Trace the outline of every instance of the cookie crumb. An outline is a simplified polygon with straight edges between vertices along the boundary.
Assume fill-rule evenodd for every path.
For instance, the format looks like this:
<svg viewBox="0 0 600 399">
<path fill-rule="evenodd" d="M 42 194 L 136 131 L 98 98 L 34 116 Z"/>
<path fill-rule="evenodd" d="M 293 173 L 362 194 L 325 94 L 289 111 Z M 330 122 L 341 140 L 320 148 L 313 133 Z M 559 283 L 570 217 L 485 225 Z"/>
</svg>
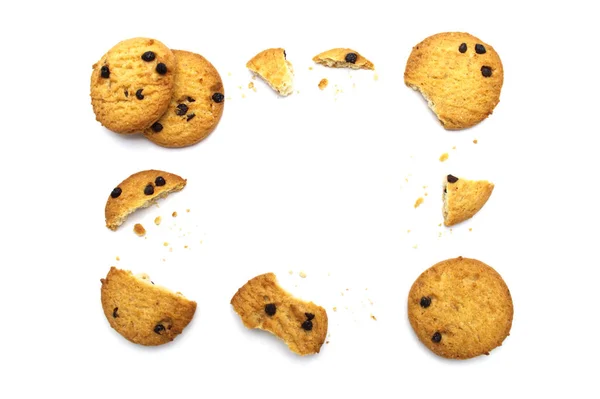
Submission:
<svg viewBox="0 0 600 399">
<path fill-rule="evenodd" d="M 328 79 L 324 78 L 319 82 L 318 86 L 320 90 L 324 90 L 327 86 L 329 82 L 328 83 Z"/>
<path fill-rule="evenodd" d="M 419 197 L 416 201 L 414 205 L 414 208 L 416 208 L 420 206 L 424 201 L 425 200 L 421 197 Z"/>
<path fill-rule="evenodd" d="M 256 89 L 254 85 L 254 82 L 250 81 L 252 82 L 249 82 L 248 87 L 248 89 L 250 89 L 256 92 Z"/>
<path fill-rule="evenodd" d="M 329 344 L 329 341 L 326 341 L 326 344 Z"/>
<path fill-rule="evenodd" d="M 379 77 L 379 76 L 376 72 L 373 77 L 374 79 L 374 81 L 378 81 Z"/>
<path fill-rule="evenodd" d="M 299 275 L 301 278 L 306 278 L 307 276 L 305 272 L 303 271 L 301 271 L 300 270 Z"/>
<path fill-rule="evenodd" d="M 476 140 L 475 138 L 473 141 L 474 144 L 477 144 L 478 142 L 477 138 Z"/>
<path fill-rule="evenodd" d="M 134 225 L 134 229 L 133 230 L 135 233 L 136 234 L 141 237 L 145 236 L 146 232 L 145 228 L 140 224 L 139 223 Z"/>
<path fill-rule="evenodd" d="M 372 314 L 370 315 L 371 319 L 374 319 L 372 320 L 377 321 L 376 317 Z"/>
<path fill-rule="evenodd" d="M 116 256 L 116 261 L 120 261 L 120 257 L 118 256 Z"/>
<path fill-rule="evenodd" d="M 186 212 L 189 213 L 190 211 L 189 207 L 187 210 L 186 208 Z"/>
<path fill-rule="evenodd" d="M 172 217 L 177 217 L 177 213 L 175 210 L 172 214 Z"/>
<path fill-rule="evenodd" d="M 184 248 L 187 249 L 188 247 L 188 245 L 184 245 Z"/>
<path fill-rule="evenodd" d="M 416 244 L 412 246 L 413 249 L 417 249 L 418 247 L 418 245 Z"/>
<path fill-rule="evenodd" d="M 307 69 L 312 70 L 313 70 L 313 67 L 311 66 Z"/>
<path fill-rule="evenodd" d="M 439 157 L 439 161 L 442 162 L 446 161 L 447 160 L 449 156 L 448 153 L 444 153 Z"/>
<path fill-rule="evenodd" d="M 163 245 L 164 247 L 165 245 L 165 247 L 169 245 L 169 243 L 168 242 L 164 242 Z"/>
<path fill-rule="evenodd" d="M 160 225 L 162 219 L 161 216 L 157 216 L 154 220 L 154 222 L 156 225 Z"/>
<path fill-rule="evenodd" d="M 335 307 L 332 308 L 334 312 L 337 312 L 337 307 L 333 306 Z"/>
<path fill-rule="evenodd" d="M 473 231 L 472 230 L 472 228 L 469 228 L 469 232 Z"/>
</svg>

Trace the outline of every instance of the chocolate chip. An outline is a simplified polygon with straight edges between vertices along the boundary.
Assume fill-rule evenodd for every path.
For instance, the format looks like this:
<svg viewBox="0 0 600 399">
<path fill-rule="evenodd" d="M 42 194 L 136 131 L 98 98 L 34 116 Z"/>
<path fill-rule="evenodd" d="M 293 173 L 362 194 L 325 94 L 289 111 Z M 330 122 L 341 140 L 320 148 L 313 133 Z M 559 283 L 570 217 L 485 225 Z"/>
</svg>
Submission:
<svg viewBox="0 0 600 399">
<path fill-rule="evenodd" d="M 459 47 L 459 52 L 461 53 L 465 53 L 467 50 L 467 45 L 466 43 L 462 43 Z"/>
<path fill-rule="evenodd" d="M 188 106 L 185 104 L 180 104 L 176 107 L 176 111 L 175 111 L 177 115 L 182 116 L 186 114 L 188 110 Z"/>
<path fill-rule="evenodd" d="M 431 298 L 429 297 L 425 297 L 425 296 L 421 298 L 420 302 L 420 306 L 424 308 L 428 308 L 431 304 Z"/>
<path fill-rule="evenodd" d="M 486 51 L 485 47 L 481 44 L 476 44 L 475 46 L 475 50 L 477 54 L 485 54 L 486 52 Z"/>
<path fill-rule="evenodd" d="M 147 61 L 145 62 L 150 62 L 154 60 L 155 58 L 155 53 L 151 51 L 147 51 L 141 56 L 142 60 Z"/>
<path fill-rule="evenodd" d="M 136 98 L 140 100 L 144 99 L 144 95 L 142 93 L 143 89 L 138 89 L 136 92 Z"/>
<path fill-rule="evenodd" d="M 144 189 L 144 194 L 146 195 L 150 195 L 154 194 L 154 186 L 152 184 L 148 184 Z"/>
<path fill-rule="evenodd" d="M 125 89 L 124 93 L 125 97 L 128 97 L 129 94 L 127 89 L 126 91 Z"/>
<path fill-rule="evenodd" d="M 187 98 L 188 102 L 194 102 L 197 101 L 193 98 L 189 96 Z"/>
<path fill-rule="evenodd" d="M 165 328 L 162 324 L 158 324 L 154 327 L 154 331 L 155 333 L 160 335 L 165 329 Z"/>
<path fill-rule="evenodd" d="M 163 125 L 158 122 L 155 122 L 151 127 L 152 130 L 157 133 L 163 130 Z"/>
<path fill-rule="evenodd" d="M 219 103 L 223 102 L 224 98 L 224 95 L 221 93 L 217 93 L 219 92 L 212 94 L 212 100 L 217 103 Z"/>
<path fill-rule="evenodd" d="M 284 59 L 287 59 L 286 51 L 284 50 L 283 49 Z"/>
<path fill-rule="evenodd" d="M 448 175 L 447 176 L 447 181 L 450 183 L 454 183 L 458 181 L 459 179 L 456 177 L 450 174 Z"/>
<path fill-rule="evenodd" d="M 156 67 L 156 72 L 162 75 L 166 74 L 167 72 L 167 68 L 165 64 L 163 63 L 158 63 Z"/>
<path fill-rule="evenodd" d="M 158 186 L 164 186 L 166 183 L 165 179 L 161 176 L 158 176 L 155 180 L 155 185 Z"/>
<path fill-rule="evenodd" d="M 345 57 L 345 61 L 349 63 L 355 64 L 357 60 L 357 54 L 355 53 L 347 53 Z"/>
<path fill-rule="evenodd" d="M 116 198 L 120 196 L 122 192 L 122 189 L 118 187 L 117 187 L 112 190 L 111 195 L 112 198 Z"/>
<path fill-rule="evenodd" d="M 442 336 L 440 332 L 435 332 L 431 338 L 432 342 L 437 343 L 441 342 Z"/>
<path fill-rule="evenodd" d="M 313 326 L 313 324 L 311 320 L 307 320 L 303 322 L 301 326 L 304 330 L 308 331 L 312 330 Z"/>
<path fill-rule="evenodd" d="M 491 77 L 492 75 L 492 69 L 488 66 L 482 66 L 481 69 L 482 76 L 486 77 Z"/>
<path fill-rule="evenodd" d="M 189 113 L 191 114 L 187 115 L 187 121 L 189 121 L 196 116 L 195 115 L 194 113 L 193 113 Z"/>
<path fill-rule="evenodd" d="M 447 193 L 447 189 L 448 188 L 444 187 L 444 193 Z"/>
<path fill-rule="evenodd" d="M 110 74 L 110 71 L 107 65 L 101 67 L 101 77 L 104 78 L 109 78 Z"/>
<path fill-rule="evenodd" d="M 271 316 L 275 315 L 276 311 L 276 305 L 272 303 L 265 305 L 265 313 L 270 316 Z"/>
<path fill-rule="evenodd" d="M 307 319 L 307 320 L 311 321 L 310 320 L 314 319 L 315 315 L 311 313 L 305 313 L 305 315 Z"/>
<path fill-rule="evenodd" d="M 118 313 L 118 307 L 115 307 L 113 311 L 113 318 L 117 318 L 118 316 L 117 311 Z"/>
</svg>

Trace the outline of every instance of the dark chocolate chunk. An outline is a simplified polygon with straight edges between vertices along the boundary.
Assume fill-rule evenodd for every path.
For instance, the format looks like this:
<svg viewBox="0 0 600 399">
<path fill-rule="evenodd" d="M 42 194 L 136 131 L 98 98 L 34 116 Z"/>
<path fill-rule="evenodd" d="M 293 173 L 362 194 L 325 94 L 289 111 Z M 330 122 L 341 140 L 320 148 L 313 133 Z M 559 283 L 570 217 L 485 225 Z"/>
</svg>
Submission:
<svg viewBox="0 0 600 399">
<path fill-rule="evenodd" d="M 167 72 L 167 68 L 165 64 L 163 63 L 158 63 L 156 67 L 156 72 L 162 75 L 166 74 Z"/>
<path fill-rule="evenodd" d="M 431 304 L 431 298 L 429 297 L 425 297 L 425 296 L 421 298 L 420 302 L 420 306 L 424 308 L 428 308 Z"/>
<path fill-rule="evenodd" d="M 448 175 L 447 176 L 447 181 L 450 183 L 454 183 L 458 181 L 459 179 L 456 177 L 450 174 Z"/>
<path fill-rule="evenodd" d="M 486 52 L 486 51 L 485 47 L 481 44 L 476 44 L 475 46 L 475 50 L 477 54 L 485 54 Z"/>
<path fill-rule="evenodd" d="M 193 98 L 189 96 L 187 98 L 188 102 L 194 102 L 197 101 Z"/>
<path fill-rule="evenodd" d="M 144 99 L 144 95 L 142 93 L 143 89 L 138 89 L 136 92 L 136 98 L 140 100 Z"/>
<path fill-rule="evenodd" d="M 189 121 L 196 116 L 195 115 L 194 113 L 193 113 L 189 113 L 191 114 L 187 115 L 187 121 Z"/>
<path fill-rule="evenodd" d="M 163 130 L 163 125 L 158 122 L 155 122 L 151 127 L 152 130 L 157 133 Z"/>
<path fill-rule="evenodd" d="M 315 315 L 311 313 L 305 313 L 305 315 L 307 318 L 307 320 L 311 320 L 314 319 Z"/>
<path fill-rule="evenodd" d="M 113 311 L 113 318 L 117 318 L 118 316 L 118 307 L 115 307 Z"/>
<path fill-rule="evenodd" d="M 482 66 L 481 69 L 482 76 L 486 77 L 491 77 L 492 75 L 492 69 L 488 66 Z"/>
<path fill-rule="evenodd" d="M 347 55 L 346 53 L 345 60 L 346 62 L 354 64 L 356 63 L 358 57 L 356 53 L 348 53 Z"/>
<path fill-rule="evenodd" d="M 179 104 L 176 108 L 176 111 L 175 111 L 177 115 L 182 116 L 186 114 L 188 110 L 188 106 L 187 105 L 182 103 L 183 104 Z"/>
<path fill-rule="evenodd" d="M 303 322 L 301 326 L 304 330 L 308 331 L 312 330 L 313 326 L 313 324 L 311 320 L 307 320 Z"/>
<path fill-rule="evenodd" d="M 432 342 L 437 343 L 441 342 L 442 336 L 440 332 L 435 332 L 431 338 Z"/>
<path fill-rule="evenodd" d="M 125 90 L 124 93 L 125 97 L 128 97 L 129 93 L 128 90 Z"/>
<path fill-rule="evenodd" d="M 223 94 L 217 92 L 212 95 L 212 100 L 217 103 L 219 103 L 223 102 L 224 98 L 225 98 Z"/>
<path fill-rule="evenodd" d="M 122 189 L 119 187 L 117 187 L 112 190 L 111 195 L 112 198 L 116 198 L 120 196 L 122 192 Z"/>
<path fill-rule="evenodd" d="M 275 315 L 276 311 L 276 305 L 272 303 L 265 305 L 265 313 L 267 313 L 267 315 L 271 316 Z"/>
<path fill-rule="evenodd" d="M 108 66 L 105 65 L 101 67 L 101 77 L 104 78 L 109 78 L 110 74 L 110 71 Z"/>
<path fill-rule="evenodd" d="M 144 189 L 144 194 L 146 195 L 150 195 L 154 194 L 154 186 L 152 184 L 148 184 Z"/>
<path fill-rule="evenodd" d="M 459 52 L 461 53 L 465 53 L 467 50 L 467 45 L 466 43 L 462 43 L 459 47 Z"/>
<path fill-rule="evenodd" d="M 142 60 L 147 61 L 145 62 L 150 62 L 154 60 L 155 58 L 155 53 L 151 51 L 147 51 L 141 56 Z"/>
<path fill-rule="evenodd" d="M 165 179 L 161 176 L 158 176 L 155 180 L 155 185 L 158 186 L 164 186 L 166 183 Z"/>
<path fill-rule="evenodd" d="M 164 330 L 165 332 L 165 327 L 161 324 L 157 324 L 154 328 L 154 332 L 157 334 L 161 334 Z"/>
</svg>

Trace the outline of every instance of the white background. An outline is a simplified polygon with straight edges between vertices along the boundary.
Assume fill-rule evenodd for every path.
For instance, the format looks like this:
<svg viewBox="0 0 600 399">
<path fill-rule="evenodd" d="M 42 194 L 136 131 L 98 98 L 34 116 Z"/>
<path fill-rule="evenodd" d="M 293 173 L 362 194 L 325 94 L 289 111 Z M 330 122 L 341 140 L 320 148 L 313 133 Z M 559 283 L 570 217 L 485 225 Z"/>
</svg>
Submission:
<svg viewBox="0 0 600 399">
<path fill-rule="evenodd" d="M 597 368 L 600 335 L 598 317 L 598 129 L 598 25 L 591 10 L 580 1 L 532 3 L 433 1 L 398 4 L 394 2 L 158 2 L 94 1 L 67 5 L 63 2 L 35 2 L 4 5 L 1 14 L 1 85 L 2 253 L 0 388 L 5 398 L 56 396 L 67 398 L 183 398 L 442 397 L 446 398 L 505 397 L 523 393 L 540 396 L 598 397 Z M 118 41 L 137 36 L 154 37 L 172 48 L 199 52 L 214 64 L 224 80 L 226 100 L 222 122 L 207 140 L 186 149 L 163 149 L 140 137 L 124 137 L 106 130 L 95 120 L 89 97 L 90 66 Z M 411 285 L 421 272 L 438 261 L 461 255 L 481 259 L 502 274 L 513 295 L 515 314 L 511 335 L 489 355 L 462 362 L 436 357 L 418 341 L 406 318 L 406 298 Z M 419 95 L 403 84 L 403 70 L 412 47 L 429 35 L 446 31 L 467 31 L 493 46 L 499 52 L 506 74 L 500 103 L 492 116 L 474 128 L 457 132 L 444 131 Z M 110 328 L 100 306 L 100 280 L 112 266 L 148 273 L 155 282 L 181 292 L 198 303 L 197 314 L 182 335 L 168 345 L 152 348 L 131 344 Z M 296 295 L 326 307 L 329 317 L 329 341 L 316 356 L 299 357 L 269 333 L 245 329 L 228 302 L 237 289 L 256 274 L 276 272 L 282 286 Z M 149 168 L 166 170 L 188 178 L 187 188 L 150 208 L 136 213 L 115 233 L 104 227 L 104 206 L 111 189 L 132 173 Z M 447 173 L 493 181 L 497 186 L 487 205 L 473 219 L 450 229 L 441 226 L 441 181 Z M 279 99 L 263 82 L 255 80 L 256 92 L 248 89 L 251 76 L 244 63 L 262 49 L 283 46 L 296 71 L 295 94 Z M 311 62 L 315 54 L 333 47 L 353 47 L 375 63 L 377 72 L 326 69 Z M 146 238 L 138 238 L 131 230 L 138 221 L 147 228 Z M 323 77 L 331 82 L 324 92 L 316 87 Z M 426 200 L 418 209 L 412 207 L 419 196 Z M 162 225 L 153 225 L 154 217 L 162 215 Z M 450 158 L 442 164 L 438 157 L 447 152 Z"/>
</svg>

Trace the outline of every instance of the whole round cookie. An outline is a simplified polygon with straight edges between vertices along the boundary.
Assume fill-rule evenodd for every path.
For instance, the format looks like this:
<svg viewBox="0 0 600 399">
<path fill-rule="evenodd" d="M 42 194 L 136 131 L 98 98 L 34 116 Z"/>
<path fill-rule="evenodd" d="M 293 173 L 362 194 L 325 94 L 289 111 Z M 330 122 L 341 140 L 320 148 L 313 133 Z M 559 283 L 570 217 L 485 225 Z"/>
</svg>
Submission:
<svg viewBox="0 0 600 399">
<path fill-rule="evenodd" d="M 117 332 L 130 341 L 141 345 L 154 346 L 168 343 L 181 333 L 193 318 L 197 306 L 196 302 L 187 299 L 179 292 L 175 293 L 163 287 L 154 284 L 146 274 L 133 275 L 130 271 L 122 270 L 112 267 L 106 277 L 101 280 L 101 301 L 104 313 L 109 323 Z"/>
<path fill-rule="evenodd" d="M 404 75 L 405 85 L 421 92 L 445 129 L 452 130 L 467 128 L 479 123 L 490 115 L 498 103 L 503 82 L 503 67 L 499 56 L 492 46 L 467 33 L 447 32 L 430 36 L 414 47 L 407 62 Z"/>
<path fill-rule="evenodd" d="M 509 290 L 502 278 L 494 269 L 479 260 L 459 257 L 440 262 L 423 272 L 413 284 L 408 297 L 408 315 L 411 325 L 421 342 L 439 356 L 455 359 L 467 359 L 484 354 L 488 355 L 491 350 L 501 345 L 510 332 L 513 316 L 513 304 Z"/>
<path fill-rule="evenodd" d="M 216 127 L 222 115 L 224 106 L 224 87 L 219 73 L 211 63 L 200 55 L 190 52 L 178 50 L 173 50 L 176 62 L 175 67 L 175 83 L 169 106 L 161 118 L 144 131 L 144 136 L 156 144 L 166 147 L 183 147 L 195 144 L 207 137 Z"/>
<path fill-rule="evenodd" d="M 174 83 L 174 71 L 175 59 L 171 50 L 158 40 L 147 38 L 134 38 L 120 42 L 112 48 L 94 65 L 91 80 L 91 97 L 93 109 L 97 120 L 105 127 L 115 132 L 123 134 L 140 133 L 150 126 L 165 112 L 170 101 Z"/>
</svg>

